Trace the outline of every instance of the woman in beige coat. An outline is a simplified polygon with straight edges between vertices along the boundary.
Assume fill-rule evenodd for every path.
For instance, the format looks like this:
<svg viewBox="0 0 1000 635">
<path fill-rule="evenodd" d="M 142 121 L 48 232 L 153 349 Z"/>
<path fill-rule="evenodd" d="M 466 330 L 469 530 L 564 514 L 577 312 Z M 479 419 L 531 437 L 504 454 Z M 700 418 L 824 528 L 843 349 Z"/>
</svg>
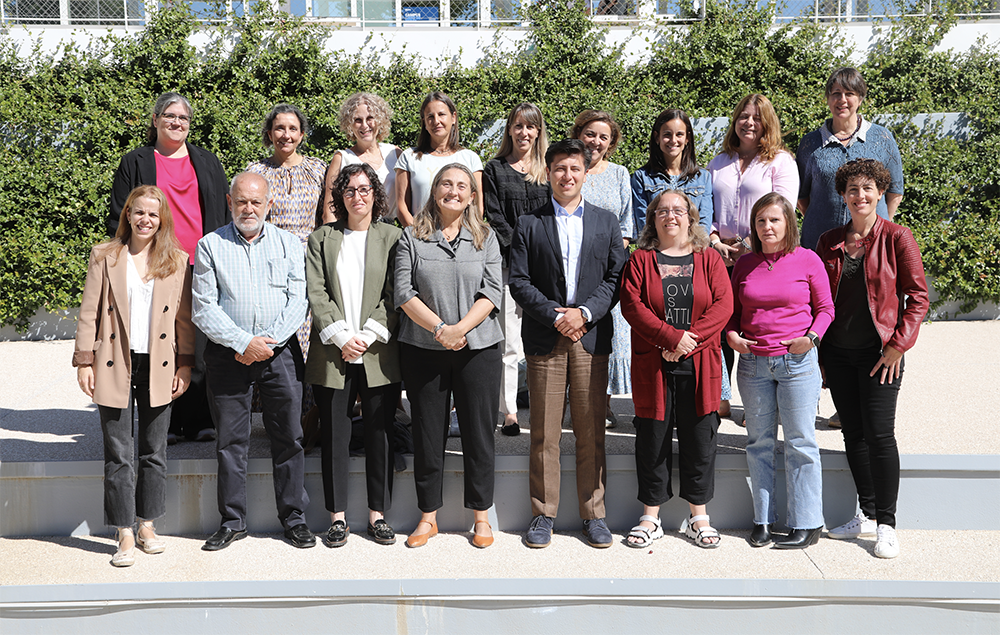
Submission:
<svg viewBox="0 0 1000 635">
<path fill-rule="evenodd" d="M 105 512 L 107 524 L 117 527 L 118 548 L 110 563 L 120 567 L 133 565 L 136 542 L 145 553 L 162 553 L 166 545 L 155 533 L 152 520 L 165 515 L 166 451 L 171 402 L 187 390 L 194 361 L 194 329 L 191 319 L 191 284 L 187 254 L 180 248 L 173 231 L 173 219 L 165 196 L 159 188 L 147 185 L 134 188 L 124 204 L 115 237 L 92 248 L 81 305 L 73 363 L 77 367 L 79 387 L 98 405 L 104 440 L 105 468 Z M 139 456 L 137 473 L 133 472 L 132 401 L 138 407 L 138 436 Z M 132 531 L 138 520 L 138 534 Z"/>
<path fill-rule="evenodd" d="M 398 346 L 395 332 L 398 316 L 392 303 L 392 266 L 401 231 L 393 225 L 377 222 L 389 209 L 386 194 L 376 172 L 367 164 L 344 165 L 334 183 L 332 213 L 336 220 L 315 231 L 309 239 L 306 260 L 307 291 L 313 318 L 310 353 L 306 366 L 305 381 L 313 386 L 320 417 L 323 483 L 326 506 L 333 522 L 323 539 L 328 547 L 344 546 L 351 531 L 346 523 L 351 435 L 351 415 L 358 393 L 362 403 L 369 516 L 367 534 L 379 544 L 393 544 L 397 538 L 384 516 L 391 503 L 393 468 L 395 407 L 401 394 Z"/>
</svg>

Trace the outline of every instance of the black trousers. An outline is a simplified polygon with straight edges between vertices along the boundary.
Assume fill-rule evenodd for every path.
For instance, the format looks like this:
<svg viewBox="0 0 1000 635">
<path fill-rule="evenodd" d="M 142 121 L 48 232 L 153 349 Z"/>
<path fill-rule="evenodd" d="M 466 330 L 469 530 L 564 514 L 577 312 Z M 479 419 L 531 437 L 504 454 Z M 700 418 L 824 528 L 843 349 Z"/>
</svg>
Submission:
<svg viewBox="0 0 1000 635">
<path fill-rule="evenodd" d="M 271 444 L 274 489 L 279 520 L 286 529 L 305 523 L 305 510 L 309 501 L 304 486 L 304 454 L 302 445 L 301 400 L 303 364 L 297 341 L 293 335 L 285 346 L 275 349 L 272 358 L 248 366 L 236 361 L 234 350 L 211 342 L 207 345 L 205 355 L 208 393 L 213 417 L 217 424 L 218 504 L 223 526 L 235 530 L 245 529 L 247 508 L 246 479 L 251 421 L 251 402 L 254 384 L 258 386 L 263 407 L 263 422 Z"/>
<path fill-rule="evenodd" d="M 707 504 L 714 496 L 714 474 L 719 418 L 717 411 L 700 417 L 696 413 L 695 380 L 694 375 L 678 375 L 664 373 L 667 394 L 665 417 L 662 421 L 638 417 L 634 418 L 636 467 L 638 484 L 638 500 L 647 506 L 660 506 L 673 497 L 671 480 L 673 432 L 676 428 L 679 450 L 680 497 L 694 505 Z"/>
<path fill-rule="evenodd" d="M 344 389 L 334 389 L 319 385 L 312 385 L 319 413 L 321 440 L 322 476 L 326 510 L 335 513 L 346 512 L 348 505 L 350 450 L 353 406 L 360 393 L 364 426 L 365 460 L 368 506 L 370 510 L 384 512 L 390 508 L 393 482 L 394 430 L 395 411 L 400 393 L 400 383 L 369 387 L 363 364 L 347 364 Z"/>
<path fill-rule="evenodd" d="M 129 404 L 136 403 L 138 414 L 137 440 L 138 450 L 137 468 L 133 471 L 134 442 L 133 437 L 133 420 L 131 408 L 115 408 L 98 405 L 104 441 L 104 504 L 106 523 L 116 527 L 130 527 L 138 517 L 147 520 L 160 519 L 166 512 L 166 495 L 167 465 L 166 461 L 167 435 L 170 419 L 171 403 L 156 407 L 150 407 L 149 384 L 149 355 L 132 351 Z"/>
<path fill-rule="evenodd" d="M 400 348 L 402 374 L 411 406 L 414 447 L 414 475 L 419 509 L 426 514 L 442 507 L 443 470 L 452 396 L 455 403 L 461 436 L 464 471 L 464 499 L 466 508 L 482 511 L 492 506 L 494 490 L 495 444 L 494 429 L 497 423 L 501 372 L 501 352 L 499 344 L 477 350 L 443 351 L 429 350 L 401 343 Z"/>
<path fill-rule="evenodd" d="M 875 518 L 878 524 L 886 524 L 894 527 L 900 476 L 899 452 L 894 434 L 896 407 L 902 376 L 891 383 L 879 384 L 881 372 L 871 378 L 870 374 L 881 355 L 881 350 L 875 347 L 863 350 L 844 349 L 824 343 L 822 347 L 822 361 L 827 385 L 841 419 L 846 454 L 858 494 L 861 511 L 869 518 Z"/>
</svg>

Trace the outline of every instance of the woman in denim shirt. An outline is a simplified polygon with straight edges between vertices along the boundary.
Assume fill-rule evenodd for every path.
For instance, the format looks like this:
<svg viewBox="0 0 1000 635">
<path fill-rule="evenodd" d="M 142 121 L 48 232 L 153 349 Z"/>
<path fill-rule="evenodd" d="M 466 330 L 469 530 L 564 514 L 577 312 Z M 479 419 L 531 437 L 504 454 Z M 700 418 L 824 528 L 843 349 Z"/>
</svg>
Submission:
<svg viewBox="0 0 1000 635">
<path fill-rule="evenodd" d="M 711 177 L 708 170 L 699 168 L 696 161 L 695 141 L 691 121 L 684 111 L 676 109 L 668 109 L 659 114 L 653 125 L 649 143 L 649 158 L 646 164 L 635 172 L 631 177 L 632 203 L 636 234 L 640 232 L 645 224 L 646 210 L 649 203 L 657 194 L 665 190 L 674 189 L 684 192 L 694 201 L 699 211 L 699 221 L 706 231 L 710 231 L 713 216 L 712 187 Z"/>
<path fill-rule="evenodd" d="M 893 134 L 885 128 L 867 121 L 857 112 L 867 93 L 867 87 L 863 77 L 856 69 L 844 67 L 835 71 L 827 81 L 825 95 L 832 116 L 821 127 L 802 138 L 796 157 L 801 182 L 798 207 L 804 216 L 802 224 L 802 246 L 814 250 L 820 236 L 828 230 L 842 226 L 852 220 L 843 198 L 836 192 L 835 179 L 837 170 L 849 161 L 863 157 L 880 161 L 889 171 L 892 180 L 876 210 L 878 215 L 891 221 L 903 195 L 903 176 L 901 158 Z"/>
<path fill-rule="evenodd" d="M 483 549 L 494 542 L 487 512 L 494 502 L 494 431 L 500 390 L 502 334 L 497 317 L 502 291 L 501 256 L 496 235 L 484 221 L 476 203 L 478 193 L 473 171 L 459 163 L 444 165 L 434 178 L 428 202 L 404 231 L 397 248 L 394 297 L 396 306 L 403 311 L 399 336 L 402 375 L 411 405 L 414 446 L 414 477 L 421 520 L 406 542 L 409 547 L 420 547 L 437 534 L 436 513 L 443 503 L 442 494 L 445 449 L 451 401 L 454 397 L 462 441 L 465 482 L 465 506 L 475 512 L 473 544 Z"/>
</svg>

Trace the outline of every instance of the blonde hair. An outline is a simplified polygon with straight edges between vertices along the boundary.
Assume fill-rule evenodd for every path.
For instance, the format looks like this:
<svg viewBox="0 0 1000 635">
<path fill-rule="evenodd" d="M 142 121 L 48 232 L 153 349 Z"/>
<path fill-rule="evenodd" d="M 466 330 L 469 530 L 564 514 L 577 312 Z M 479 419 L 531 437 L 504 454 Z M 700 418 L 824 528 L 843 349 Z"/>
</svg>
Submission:
<svg viewBox="0 0 1000 635">
<path fill-rule="evenodd" d="M 431 189 L 432 193 L 424 207 L 415 215 L 413 222 L 413 237 L 423 240 L 429 241 L 436 230 L 441 229 L 440 214 L 433 194 L 446 172 L 457 169 L 465 173 L 469 180 L 472 196 L 470 202 L 462 214 L 462 226 L 469 230 L 473 238 L 473 244 L 477 250 L 482 250 L 491 228 L 483 219 L 476 202 L 478 191 L 473 174 L 469 168 L 459 163 L 452 163 L 445 166 L 435 175 Z"/>
<path fill-rule="evenodd" d="M 513 152 L 513 141 L 510 134 L 511 128 L 519 117 L 527 123 L 535 126 L 538 130 L 538 134 L 528 155 L 528 164 L 525 176 L 525 180 L 538 185 L 544 185 L 547 181 L 545 166 L 545 153 L 548 147 L 548 137 L 542 112 L 536 105 L 528 102 L 522 102 L 509 112 L 503 137 L 496 158 L 504 159 Z"/>
<path fill-rule="evenodd" d="M 149 198 L 157 201 L 160 225 L 152 238 L 147 261 L 147 275 L 151 278 L 165 279 L 188 265 L 188 254 L 182 250 L 174 232 L 174 223 L 171 211 L 164 193 L 155 186 L 142 184 L 131 191 L 122 209 L 115 237 L 103 243 L 98 248 L 106 249 L 106 253 L 128 245 L 132 237 L 132 228 L 128 218 L 135 201 L 141 198 Z"/>
<path fill-rule="evenodd" d="M 723 151 L 731 157 L 736 154 L 740 145 L 740 140 L 735 129 L 737 119 L 749 104 L 754 104 L 759 111 L 763 132 L 759 142 L 758 154 L 762 161 L 768 162 L 773 160 L 778 153 L 786 150 L 782 139 L 780 122 L 773 105 L 767 97 L 761 94 L 749 94 L 739 102 L 733 112 L 723 143 Z"/>
<path fill-rule="evenodd" d="M 652 199 L 647 207 L 647 220 L 640 234 L 637 244 L 637 248 L 647 250 L 655 250 L 659 248 L 659 238 L 656 227 L 655 212 L 657 206 L 664 196 L 672 194 L 680 197 L 686 202 L 689 222 L 688 241 L 691 245 L 694 252 L 701 252 L 709 245 L 709 238 L 707 233 L 700 223 L 699 210 L 691 198 L 685 193 L 679 190 L 669 189 L 660 192 Z M 654 216 L 651 223 L 649 219 L 649 209 L 653 212 Z"/>
</svg>

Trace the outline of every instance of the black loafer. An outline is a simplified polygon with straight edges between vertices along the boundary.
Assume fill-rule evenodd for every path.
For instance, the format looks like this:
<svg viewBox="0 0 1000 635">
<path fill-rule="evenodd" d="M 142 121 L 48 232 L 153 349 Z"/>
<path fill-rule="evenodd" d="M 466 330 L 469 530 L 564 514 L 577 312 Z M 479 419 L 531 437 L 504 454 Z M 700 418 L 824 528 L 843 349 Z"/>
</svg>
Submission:
<svg viewBox="0 0 1000 635">
<path fill-rule="evenodd" d="M 328 547 L 333 548 L 342 546 L 346 543 L 350 533 L 350 529 L 344 520 L 336 520 L 331 526 L 325 534 L 324 541 Z"/>
<path fill-rule="evenodd" d="M 822 527 L 812 529 L 796 529 L 791 531 L 785 540 L 775 542 L 774 547 L 778 549 L 803 549 L 818 542 Z"/>
<path fill-rule="evenodd" d="M 515 437 L 520 435 L 520 428 L 517 422 L 507 425 L 503 425 L 501 428 L 501 432 L 504 436 Z"/>
<path fill-rule="evenodd" d="M 762 547 L 772 543 L 772 536 L 771 531 L 772 525 L 768 524 L 754 524 L 754 527 L 748 539 L 749 544 L 754 547 Z"/>
<path fill-rule="evenodd" d="M 228 547 L 231 543 L 244 538 L 248 535 L 246 530 L 233 530 L 226 527 L 222 527 L 209 538 L 202 547 L 202 550 L 209 551 L 217 551 Z"/>
<path fill-rule="evenodd" d="M 315 537 L 305 524 L 300 524 L 284 530 L 284 537 L 290 541 L 292 545 L 298 548 L 309 548 L 315 546 L 316 542 Z"/>
<path fill-rule="evenodd" d="M 374 523 L 369 523 L 367 529 L 367 533 L 369 537 L 373 538 L 376 543 L 383 545 L 390 545 L 395 544 L 396 540 L 394 531 L 388 523 L 383 519 L 378 519 Z"/>
</svg>

